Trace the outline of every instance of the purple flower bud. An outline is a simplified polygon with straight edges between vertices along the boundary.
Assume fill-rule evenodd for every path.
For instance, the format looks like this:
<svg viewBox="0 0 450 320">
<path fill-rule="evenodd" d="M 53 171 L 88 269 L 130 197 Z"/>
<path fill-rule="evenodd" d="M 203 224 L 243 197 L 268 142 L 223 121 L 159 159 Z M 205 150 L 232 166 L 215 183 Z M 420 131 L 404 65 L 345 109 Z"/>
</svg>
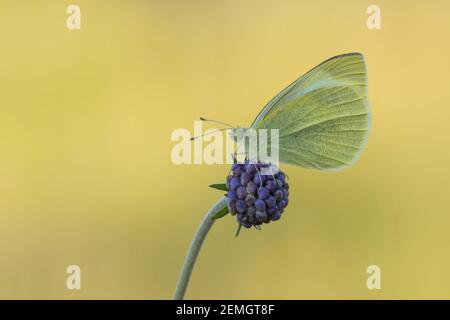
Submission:
<svg viewBox="0 0 450 320">
<path fill-rule="evenodd" d="M 266 221 L 268 217 L 267 213 L 264 211 L 256 211 L 256 218 L 260 223 L 261 221 L 261 223 Z"/>
<path fill-rule="evenodd" d="M 258 186 L 252 181 L 248 183 L 246 188 L 247 192 L 251 194 L 255 194 L 257 190 Z"/>
<path fill-rule="evenodd" d="M 276 221 L 280 219 L 281 217 L 281 213 L 279 212 L 274 212 L 276 213 L 269 218 L 273 221 Z"/>
<path fill-rule="evenodd" d="M 233 215 L 237 213 L 236 204 L 235 202 L 232 202 L 228 203 L 228 208 L 230 213 Z"/>
<path fill-rule="evenodd" d="M 240 223 L 243 227 L 248 228 L 249 228 L 253 225 L 248 221 L 241 221 Z"/>
<path fill-rule="evenodd" d="M 257 192 L 258 193 L 258 197 L 261 199 L 265 199 L 269 197 L 270 193 L 265 187 L 261 187 L 263 188 L 259 188 Z"/>
<path fill-rule="evenodd" d="M 262 180 L 261 177 L 262 177 L 259 172 L 257 172 L 254 177 L 253 180 L 253 182 L 259 186 L 262 184 Z"/>
<path fill-rule="evenodd" d="M 228 190 L 230 190 L 230 182 L 233 177 L 234 176 L 229 175 L 231 176 L 227 176 L 226 181 L 226 185 Z"/>
<path fill-rule="evenodd" d="M 256 171 L 255 165 L 250 163 L 251 164 L 247 165 L 245 170 L 248 175 L 253 175 Z"/>
<path fill-rule="evenodd" d="M 247 194 L 245 187 L 241 186 L 237 188 L 236 192 L 238 199 L 244 199 Z"/>
<path fill-rule="evenodd" d="M 266 207 L 266 205 L 264 201 L 260 199 L 257 199 L 255 202 L 255 207 L 257 211 L 265 211 Z"/>
<path fill-rule="evenodd" d="M 237 200 L 238 196 L 237 198 L 237 195 L 235 191 L 229 191 L 227 194 L 227 198 L 229 202 Z"/>
<path fill-rule="evenodd" d="M 274 207 L 276 204 L 276 200 L 273 196 L 269 196 L 265 201 L 267 207 L 270 208 Z"/>
<path fill-rule="evenodd" d="M 274 180 L 276 181 L 276 188 L 280 189 L 281 187 L 282 189 L 283 184 L 281 180 L 279 179 Z"/>
<path fill-rule="evenodd" d="M 230 182 L 230 190 L 235 191 L 240 185 L 240 179 L 237 177 L 233 177 Z"/>
<path fill-rule="evenodd" d="M 279 201 L 282 199 L 284 195 L 282 191 L 280 190 L 276 190 L 274 194 L 276 200 Z"/>
<path fill-rule="evenodd" d="M 247 215 L 250 217 L 254 217 L 256 213 L 256 211 L 255 207 L 251 206 L 249 207 L 248 207 L 247 211 Z"/>
<path fill-rule="evenodd" d="M 245 201 L 248 206 L 252 206 L 255 202 L 255 196 L 251 194 L 247 194 L 246 198 L 245 196 Z"/>
<path fill-rule="evenodd" d="M 247 211 L 247 206 L 243 200 L 239 200 L 236 202 L 236 206 L 237 212 L 241 213 L 245 213 L 246 209 Z"/>
<path fill-rule="evenodd" d="M 271 192 L 275 190 L 275 184 L 273 180 L 270 180 L 266 182 L 265 187 Z"/>
<path fill-rule="evenodd" d="M 267 209 L 267 212 L 271 218 L 273 216 L 278 212 L 278 208 L 275 206 Z"/>
<path fill-rule="evenodd" d="M 251 182 L 252 177 L 248 174 L 245 172 L 243 172 L 240 178 L 240 181 L 241 185 L 245 186 L 247 185 L 250 180 Z"/>
<path fill-rule="evenodd" d="M 240 175 L 243 171 L 244 168 L 242 167 L 245 165 L 238 163 L 236 163 L 232 165 L 232 170 L 235 175 L 239 174 Z"/>
</svg>

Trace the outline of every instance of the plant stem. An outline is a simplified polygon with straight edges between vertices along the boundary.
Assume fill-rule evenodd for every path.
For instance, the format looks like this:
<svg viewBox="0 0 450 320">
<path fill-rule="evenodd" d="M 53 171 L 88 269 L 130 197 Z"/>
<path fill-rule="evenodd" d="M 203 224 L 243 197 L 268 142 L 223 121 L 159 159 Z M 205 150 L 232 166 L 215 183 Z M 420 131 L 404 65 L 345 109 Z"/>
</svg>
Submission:
<svg viewBox="0 0 450 320">
<path fill-rule="evenodd" d="M 178 280 L 173 299 L 178 300 L 182 300 L 185 294 L 188 284 L 195 262 L 205 238 L 212 226 L 214 222 L 212 218 L 216 213 L 222 209 L 227 205 L 226 201 L 226 197 L 221 197 L 211 208 L 206 214 L 198 228 L 190 247 L 186 256 L 185 260 L 180 276 Z"/>
</svg>

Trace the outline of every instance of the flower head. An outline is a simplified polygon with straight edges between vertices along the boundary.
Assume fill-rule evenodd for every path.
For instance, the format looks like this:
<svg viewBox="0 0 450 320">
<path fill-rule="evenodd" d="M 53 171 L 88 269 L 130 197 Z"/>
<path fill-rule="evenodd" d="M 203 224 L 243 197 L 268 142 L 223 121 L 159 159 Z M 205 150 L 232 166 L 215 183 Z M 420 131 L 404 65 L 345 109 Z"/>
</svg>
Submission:
<svg viewBox="0 0 450 320">
<path fill-rule="evenodd" d="M 236 163 L 232 165 L 231 172 L 227 179 L 227 187 L 229 191 L 226 196 L 229 210 L 232 215 L 236 215 L 238 223 L 247 228 L 278 220 L 280 219 L 288 203 L 289 187 L 284 173 L 278 170 L 277 172 L 271 175 L 262 175 L 262 169 L 269 169 L 271 165 L 260 162 L 254 163 L 247 161 L 244 163 Z"/>
</svg>

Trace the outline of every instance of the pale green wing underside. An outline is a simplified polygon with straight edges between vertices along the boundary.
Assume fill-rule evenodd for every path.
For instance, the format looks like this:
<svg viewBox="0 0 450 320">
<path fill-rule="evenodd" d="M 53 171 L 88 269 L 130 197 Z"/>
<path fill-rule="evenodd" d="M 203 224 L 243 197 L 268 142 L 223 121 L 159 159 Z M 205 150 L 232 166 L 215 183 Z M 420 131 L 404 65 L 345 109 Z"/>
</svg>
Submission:
<svg viewBox="0 0 450 320">
<path fill-rule="evenodd" d="M 307 168 L 315 168 L 323 170 L 340 169 L 354 164 L 366 143 L 370 127 L 370 113 L 367 95 L 367 75 L 363 55 L 358 53 L 350 53 L 331 58 L 320 64 L 290 85 L 275 97 L 269 103 L 260 113 L 252 124 L 252 128 L 263 129 L 279 129 L 279 152 L 280 162 L 301 166 Z"/>
</svg>

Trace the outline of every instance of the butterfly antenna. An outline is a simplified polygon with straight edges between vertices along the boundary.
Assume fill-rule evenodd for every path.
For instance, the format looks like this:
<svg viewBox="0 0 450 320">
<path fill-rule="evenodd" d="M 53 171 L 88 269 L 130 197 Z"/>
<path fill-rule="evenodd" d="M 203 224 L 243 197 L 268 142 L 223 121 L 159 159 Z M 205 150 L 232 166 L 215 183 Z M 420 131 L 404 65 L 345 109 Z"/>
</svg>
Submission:
<svg viewBox="0 0 450 320">
<path fill-rule="evenodd" d="M 199 138 L 213 134 L 217 132 L 228 130 L 230 129 L 228 128 L 220 128 L 222 129 L 218 129 L 208 132 L 208 133 L 193 137 L 190 138 L 191 141 L 195 140 Z"/>
<path fill-rule="evenodd" d="M 235 128 L 235 127 L 227 123 L 221 121 L 209 119 L 203 118 L 205 117 L 202 117 L 198 118 L 202 121 L 207 122 L 211 122 L 219 124 L 224 125 L 230 128 Z"/>
</svg>

